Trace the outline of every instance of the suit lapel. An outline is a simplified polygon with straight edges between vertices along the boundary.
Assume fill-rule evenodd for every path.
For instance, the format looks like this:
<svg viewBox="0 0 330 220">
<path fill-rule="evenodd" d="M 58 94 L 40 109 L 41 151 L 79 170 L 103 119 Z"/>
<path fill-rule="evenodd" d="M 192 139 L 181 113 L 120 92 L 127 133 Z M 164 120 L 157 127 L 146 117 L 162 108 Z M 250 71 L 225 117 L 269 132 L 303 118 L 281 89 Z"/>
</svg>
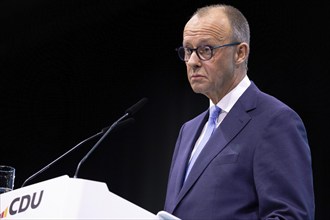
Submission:
<svg viewBox="0 0 330 220">
<path fill-rule="evenodd" d="M 250 115 L 246 112 L 256 107 L 256 99 L 252 98 L 255 93 L 255 89 L 257 89 L 253 83 L 252 83 L 249 89 L 241 96 L 240 101 L 237 102 L 217 129 L 215 131 L 202 151 L 196 161 L 186 181 L 182 187 L 179 193 L 175 204 L 172 210 L 176 209 L 175 208 L 188 192 L 214 158 L 225 148 L 228 144 L 245 126 L 251 119 Z M 182 179 L 185 173 L 181 170 L 179 179 L 180 178 Z M 185 169 L 186 165 L 185 163 L 180 169 Z M 199 123 L 203 123 L 200 120 Z"/>
<path fill-rule="evenodd" d="M 251 119 L 250 115 L 247 113 L 257 107 L 257 102 L 259 90 L 251 80 L 251 84 L 249 87 L 242 95 L 212 136 L 197 159 L 186 181 L 182 187 L 182 183 L 185 173 L 188 157 L 197 138 L 200 133 L 202 128 L 206 121 L 207 111 L 203 113 L 193 120 L 187 127 L 188 132 L 184 132 L 180 141 L 176 147 L 180 150 L 177 154 L 176 162 L 172 168 L 174 175 L 171 175 L 171 183 L 176 182 L 175 196 L 172 199 L 167 210 L 173 213 L 180 202 L 188 192 L 211 162 L 228 144 L 246 125 Z M 199 129 L 194 129 L 195 126 Z M 192 139 L 191 137 L 197 137 Z M 182 161 L 184 162 L 177 162 Z"/>
<path fill-rule="evenodd" d="M 175 206 L 179 203 L 198 179 L 203 172 L 209 164 L 227 145 L 242 129 L 249 121 L 251 118 L 246 112 L 242 106 L 238 107 L 233 107 L 224 120 L 216 130 L 207 143 L 197 159 L 186 181 L 179 192 Z M 180 169 L 186 169 L 186 164 L 185 163 Z M 181 171 L 180 174 L 181 179 L 185 173 Z M 187 162 L 187 160 L 184 161 Z"/>
<path fill-rule="evenodd" d="M 186 166 L 195 143 L 196 142 L 199 135 L 200 134 L 204 124 L 205 124 L 207 119 L 208 111 L 206 111 L 199 116 L 196 121 L 192 122 L 192 124 L 188 126 L 187 131 L 186 129 L 185 134 L 181 141 L 184 145 L 185 147 L 179 149 L 183 149 L 178 153 L 178 158 L 176 161 L 175 167 L 173 167 L 173 171 L 177 171 L 178 172 L 174 174 L 175 182 L 175 195 L 177 196 L 181 190 L 186 170 Z M 190 138 L 193 137 L 195 138 Z"/>
</svg>

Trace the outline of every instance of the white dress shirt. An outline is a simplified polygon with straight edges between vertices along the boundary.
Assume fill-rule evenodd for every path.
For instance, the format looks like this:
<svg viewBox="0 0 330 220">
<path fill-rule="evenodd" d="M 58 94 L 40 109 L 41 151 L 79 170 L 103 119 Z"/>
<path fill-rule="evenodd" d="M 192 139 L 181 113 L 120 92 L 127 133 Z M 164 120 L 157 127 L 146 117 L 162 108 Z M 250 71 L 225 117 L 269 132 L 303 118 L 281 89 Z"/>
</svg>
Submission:
<svg viewBox="0 0 330 220">
<path fill-rule="evenodd" d="M 227 94 L 216 104 L 221 110 L 221 112 L 217 119 L 216 126 L 217 127 L 219 126 L 239 98 L 250 85 L 251 83 L 247 75 L 246 75 L 240 83 L 232 90 Z M 191 160 L 192 156 L 195 152 L 196 148 L 199 144 L 201 140 L 202 140 L 206 130 L 207 125 L 207 121 L 202 131 L 200 136 L 196 142 L 193 150 L 190 157 Z M 215 104 L 210 100 L 210 108 Z"/>
</svg>

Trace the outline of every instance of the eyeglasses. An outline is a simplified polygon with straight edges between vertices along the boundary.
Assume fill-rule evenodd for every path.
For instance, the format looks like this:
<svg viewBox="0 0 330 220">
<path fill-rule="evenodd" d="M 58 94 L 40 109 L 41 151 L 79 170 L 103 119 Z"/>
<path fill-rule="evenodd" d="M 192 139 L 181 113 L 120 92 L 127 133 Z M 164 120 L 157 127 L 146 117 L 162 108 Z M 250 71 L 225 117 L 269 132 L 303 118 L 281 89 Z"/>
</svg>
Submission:
<svg viewBox="0 0 330 220">
<path fill-rule="evenodd" d="M 193 52 L 195 51 L 199 59 L 204 61 L 209 60 L 213 57 L 214 53 L 213 50 L 216 49 L 223 47 L 239 45 L 241 43 L 239 42 L 233 42 L 235 43 L 231 43 L 217 46 L 211 47 L 213 46 L 203 45 L 198 47 L 194 49 L 193 48 L 183 47 L 182 46 L 176 49 L 177 53 L 178 51 L 179 58 L 183 61 L 187 62 L 190 58 Z"/>
</svg>

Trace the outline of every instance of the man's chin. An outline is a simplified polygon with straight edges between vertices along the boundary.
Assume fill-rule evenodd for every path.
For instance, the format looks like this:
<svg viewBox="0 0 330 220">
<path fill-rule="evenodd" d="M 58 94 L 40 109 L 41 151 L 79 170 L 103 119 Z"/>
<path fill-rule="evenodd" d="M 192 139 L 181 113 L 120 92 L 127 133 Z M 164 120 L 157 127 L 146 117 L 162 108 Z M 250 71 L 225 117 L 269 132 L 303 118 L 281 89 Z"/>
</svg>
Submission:
<svg viewBox="0 0 330 220">
<path fill-rule="evenodd" d="M 204 90 L 202 88 L 198 87 L 192 87 L 192 89 L 195 93 L 200 94 L 204 94 Z"/>
</svg>

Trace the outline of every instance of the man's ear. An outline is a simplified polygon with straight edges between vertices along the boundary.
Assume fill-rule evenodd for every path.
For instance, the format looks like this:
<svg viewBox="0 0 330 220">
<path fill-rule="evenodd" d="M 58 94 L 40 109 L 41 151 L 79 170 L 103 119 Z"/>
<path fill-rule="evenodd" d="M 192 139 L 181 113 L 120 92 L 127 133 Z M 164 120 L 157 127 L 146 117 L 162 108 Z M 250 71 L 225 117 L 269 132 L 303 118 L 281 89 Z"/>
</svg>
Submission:
<svg viewBox="0 0 330 220">
<path fill-rule="evenodd" d="M 243 42 L 244 43 L 239 44 L 237 47 L 235 58 L 236 58 L 236 64 L 238 64 L 238 65 L 244 62 L 245 62 L 248 57 L 249 51 L 249 46 L 248 44 Z"/>
</svg>

